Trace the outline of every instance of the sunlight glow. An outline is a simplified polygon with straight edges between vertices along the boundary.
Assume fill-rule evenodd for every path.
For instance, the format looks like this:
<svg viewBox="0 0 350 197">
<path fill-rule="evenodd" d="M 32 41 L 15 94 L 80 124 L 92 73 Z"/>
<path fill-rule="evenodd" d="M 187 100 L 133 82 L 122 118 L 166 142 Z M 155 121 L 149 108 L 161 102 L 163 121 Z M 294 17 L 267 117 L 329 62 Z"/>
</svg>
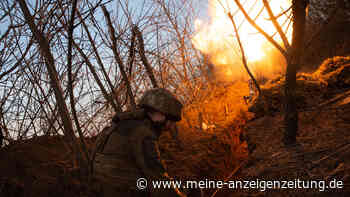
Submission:
<svg viewBox="0 0 350 197">
<path fill-rule="evenodd" d="M 215 66 L 222 65 L 236 65 L 239 60 L 240 53 L 237 45 L 233 26 L 227 14 L 229 10 L 234 18 L 236 24 L 239 28 L 239 32 L 248 62 L 257 62 L 267 60 L 269 53 L 273 48 L 263 36 L 252 26 L 248 22 L 238 8 L 233 0 L 227 1 L 221 0 L 209 0 L 209 9 L 210 21 L 206 22 L 198 19 L 195 22 L 196 35 L 192 39 L 193 45 L 204 54 L 209 56 L 211 61 Z M 263 4 L 262 0 L 253 1 L 253 0 L 241 1 L 244 8 L 255 21 L 264 31 L 270 35 L 274 35 L 274 39 L 280 43 L 281 43 L 281 39 L 277 33 L 276 35 L 276 30 L 268 16 L 266 9 L 263 9 Z M 277 15 L 289 8 L 291 4 L 290 0 L 271 0 L 270 3 L 271 8 L 275 15 Z M 283 15 L 278 18 L 278 22 L 285 30 L 288 25 L 287 15 Z M 290 42 L 291 36 L 291 24 L 289 24 L 290 27 L 287 36 Z M 231 70 L 229 74 L 233 74 Z"/>
</svg>

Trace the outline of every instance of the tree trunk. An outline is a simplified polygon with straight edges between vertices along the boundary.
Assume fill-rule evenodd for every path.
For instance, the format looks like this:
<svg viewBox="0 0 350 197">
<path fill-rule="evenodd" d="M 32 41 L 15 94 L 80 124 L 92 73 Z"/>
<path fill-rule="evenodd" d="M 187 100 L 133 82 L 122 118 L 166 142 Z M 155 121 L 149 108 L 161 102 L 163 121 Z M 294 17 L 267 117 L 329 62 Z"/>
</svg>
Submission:
<svg viewBox="0 0 350 197">
<path fill-rule="evenodd" d="M 22 11 L 27 24 L 29 26 L 34 38 L 38 41 L 40 51 L 45 60 L 46 65 L 50 79 L 51 86 L 54 91 L 55 96 L 60 116 L 61 117 L 64 129 L 63 130 L 65 139 L 70 143 L 74 154 L 76 157 L 75 163 L 76 161 L 79 168 L 82 156 L 77 142 L 75 137 L 72 123 L 70 117 L 68 109 L 63 96 L 63 90 L 59 81 L 58 73 L 55 67 L 55 62 L 52 54 L 50 48 L 48 41 L 41 31 L 38 30 L 36 24 L 34 23 L 34 19 L 29 10 L 25 1 L 23 0 L 17 0 Z"/>
<path fill-rule="evenodd" d="M 306 8 L 308 4 L 308 0 L 293 0 L 293 8 L 292 6 L 293 14 L 293 28 L 292 45 L 290 50 L 288 54 L 290 54 L 287 59 L 287 63 L 286 80 L 284 92 L 285 94 L 285 112 L 284 123 L 285 125 L 284 142 L 285 145 L 291 145 L 296 143 L 296 138 L 298 130 L 298 112 L 296 106 L 296 96 L 295 92 L 296 88 L 296 77 L 297 71 L 299 67 L 303 46 L 304 31 L 305 27 Z"/>
</svg>

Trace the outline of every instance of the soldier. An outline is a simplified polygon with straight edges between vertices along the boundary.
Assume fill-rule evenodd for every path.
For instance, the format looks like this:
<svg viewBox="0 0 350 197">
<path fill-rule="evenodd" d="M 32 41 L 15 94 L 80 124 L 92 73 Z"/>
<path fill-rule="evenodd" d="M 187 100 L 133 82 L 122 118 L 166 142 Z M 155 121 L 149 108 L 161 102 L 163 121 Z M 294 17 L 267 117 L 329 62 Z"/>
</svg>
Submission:
<svg viewBox="0 0 350 197">
<path fill-rule="evenodd" d="M 168 90 L 161 88 L 156 88 L 146 92 L 141 99 L 139 105 L 139 109 L 133 112 L 125 112 L 117 115 L 113 118 L 111 126 L 105 129 L 98 138 L 92 167 L 93 177 L 102 184 L 103 196 L 121 196 L 125 197 L 130 196 L 187 196 L 176 188 L 168 189 L 153 189 L 151 186 L 151 180 L 170 180 L 170 179 L 160 158 L 158 146 L 158 139 L 162 132 L 174 126 L 175 122 L 181 120 L 181 115 L 182 105 Z M 142 177 L 146 178 L 149 184 L 146 190 L 140 190 L 137 186 L 137 180 Z"/>
</svg>

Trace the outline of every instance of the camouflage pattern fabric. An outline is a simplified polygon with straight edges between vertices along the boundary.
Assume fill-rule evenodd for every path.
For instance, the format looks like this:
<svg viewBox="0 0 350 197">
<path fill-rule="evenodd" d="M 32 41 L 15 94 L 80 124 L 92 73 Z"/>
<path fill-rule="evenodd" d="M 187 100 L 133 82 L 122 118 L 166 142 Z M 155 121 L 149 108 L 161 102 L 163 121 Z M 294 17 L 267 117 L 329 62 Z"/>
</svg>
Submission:
<svg viewBox="0 0 350 197">
<path fill-rule="evenodd" d="M 113 123 L 111 127 L 105 129 L 97 140 L 97 147 L 93 167 L 93 175 L 102 185 L 105 196 L 135 196 L 139 195 L 144 196 L 145 192 L 140 192 L 136 187 L 136 183 L 137 179 L 143 177 L 150 181 L 153 180 L 169 179 L 165 177 L 166 171 L 164 166 L 161 161 L 158 146 L 158 137 L 159 137 L 152 127 L 150 121 L 146 120 L 122 120 L 117 124 Z M 158 189 L 158 190 L 149 189 L 148 192 L 153 196 L 179 196 L 174 189 L 162 190 Z"/>
</svg>

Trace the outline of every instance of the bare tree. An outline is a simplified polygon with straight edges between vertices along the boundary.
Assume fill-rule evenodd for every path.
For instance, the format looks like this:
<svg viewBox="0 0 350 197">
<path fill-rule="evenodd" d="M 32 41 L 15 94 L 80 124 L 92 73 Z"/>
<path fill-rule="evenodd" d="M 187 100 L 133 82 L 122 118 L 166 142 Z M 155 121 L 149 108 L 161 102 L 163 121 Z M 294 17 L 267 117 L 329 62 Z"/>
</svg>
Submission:
<svg viewBox="0 0 350 197">
<path fill-rule="evenodd" d="M 77 157 L 78 167 L 82 161 L 82 157 L 77 144 L 76 141 L 72 124 L 66 104 L 62 95 L 63 91 L 60 83 L 59 82 L 58 75 L 57 71 L 55 67 L 55 62 L 53 57 L 51 53 L 50 47 L 48 41 L 45 37 L 37 28 L 33 18 L 29 11 L 29 10 L 24 0 L 18 0 L 18 2 L 24 15 L 25 19 L 31 30 L 35 38 L 39 43 L 40 50 L 45 59 L 46 64 L 48 71 L 50 77 L 51 85 L 54 91 L 60 113 L 61 118 L 63 122 L 64 130 L 67 141 L 70 141 L 72 144 L 73 150 Z"/>
<path fill-rule="evenodd" d="M 270 35 L 263 30 L 254 20 L 247 12 L 242 5 L 239 0 L 234 0 L 239 9 L 243 14 L 249 23 L 271 43 L 276 47 L 285 58 L 287 63 L 286 78 L 284 89 L 285 98 L 284 107 L 285 114 L 284 121 L 285 126 L 284 139 L 284 144 L 289 145 L 296 143 L 296 137 L 298 129 L 298 114 L 296 106 L 296 97 L 295 93 L 296 85 L 296 75 L 300 62 L 300 57 L 302 53 L 303 47 L 303 42 L 305 25 L 306 9 L 308 4 L 307 0 L 292 0 L 293 30 L 292 43 L 290 44 L 285 33 L 280 25 L 277 21 L 278 16 L 275 16 L 271 9 L 270 5 L 267 0 L 262 0 L 265 8 L 267 11 L 271 21 L 283 42 L 283 47 Z"/>
</svg>

